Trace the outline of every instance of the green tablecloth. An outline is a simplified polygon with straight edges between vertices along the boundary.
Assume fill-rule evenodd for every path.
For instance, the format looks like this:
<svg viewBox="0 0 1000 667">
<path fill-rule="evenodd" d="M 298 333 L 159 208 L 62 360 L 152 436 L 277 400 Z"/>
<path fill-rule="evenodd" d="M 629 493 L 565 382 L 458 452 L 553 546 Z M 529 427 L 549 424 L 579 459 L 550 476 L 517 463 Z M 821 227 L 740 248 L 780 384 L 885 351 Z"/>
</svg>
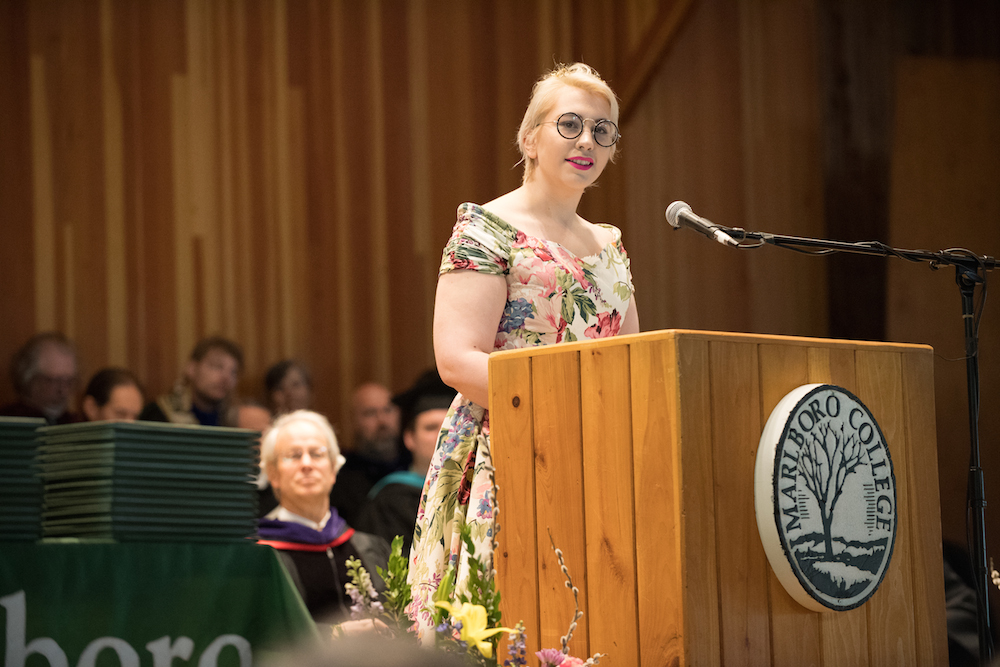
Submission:
<svg viewBox="0 0 1000 667">
<path fill-rule="evenodd" d="M 318 631 L 273 549 L 255 544 L 207 545 L 156 543 L 80 544 L 43 544 L 0 542 L 0 617 L 5 619 L 5 631 L 0 634 L 0 651 L 7 667 L 110 665 L 162 667 L 248 665 L 253 655 L 291 643 L 314 641 Z"/>
</svg>

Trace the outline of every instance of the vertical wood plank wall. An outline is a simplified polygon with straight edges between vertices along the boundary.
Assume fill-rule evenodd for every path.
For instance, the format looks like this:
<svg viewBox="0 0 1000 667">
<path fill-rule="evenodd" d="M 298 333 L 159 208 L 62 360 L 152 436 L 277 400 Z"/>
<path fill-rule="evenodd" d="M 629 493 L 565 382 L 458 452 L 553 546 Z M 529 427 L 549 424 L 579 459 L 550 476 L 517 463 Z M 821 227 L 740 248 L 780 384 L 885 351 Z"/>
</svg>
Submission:
<svg viewBox="0 0 1000 667">
<path fill-rule="evenodd" d="M 0 7 L 0 118 L 0 190 L 3 243 L 0 247 L 0 307 L 8 324 L 0 334 L 0 361 L 35 331 L 57 328 L 75 338 L 86 375 L 111 362 L 135 368 L 152 394 L 168 389 L 195 340 L 212 332 L 231 336 L 245 347 L 248 363 L 242 393 L 255 395 L 266 366 L 285 356 L 301 357 L 314 368 L 318 406 L 345 427 L 350 388 L 372 377 L 400 390 L 432 362 L 430 327 L 437 266 L 459 202 L 488 200 L 517 185 L 520 175 L 513 139 L 534 79 L 555 61 L 582 59 L 596 66 L 616 88 L 633 90 L 634 64 L 651 57 L 663 60 L 623 116 L 623 154 L 583 203 L 583 215 L 621 225 L 630 250 L 646 328 L 681 326 L 823 334 L 822 271 L 796 257 L 767 259 L 811 277 L 776 283 L 754 258 L 716 248 L 689 233 L 667 236 L 662 210 L 671 199 L 685 197 L 722 220 L 742 224 L 758 193 L 773 187 L 784 202 L 788 232 L 807 232 L 820 221 L 817 163 L 818 112 L 808 9 L 734 10 L 725 2 L 509 0 L 487 3 L 418 0 L 129 3 L 116 0 L 60 1 L 11 0 Z M 664 53 L 644 54 L 659 34 L 674 34 L 678 42 Z M 768 100 L 776 94 L 790 116 L 773 116 Z M 773 128 L 788 121 L 798 129 L 769 141 Z M 779 307 L 754 308 L 778 291 L 783 294 Z M 774 32 L 804 36 L 790 43 L 766 39 Z M 0 402 L 11 399 L 11 388 L 1 383 Z M 710 273 L 695 270 L 703 261 L 716 266 Z M 721 307 L 701 308 L 708 297 Z"/>
<path fill-rule="evenodd" d="M 502 548 L 496 559 L 506 620 L 526 619 L 530 650 L 557 644 L 572 618 L 572 597 L 553 557 L 548 535 L 566 555 L 570 572 L 581 589 L 584 619 L 571 645 L 574 656 L 596 651 L 609 654 L 608 665 L 656 665 L 936 665 L 948 662 L 937 495 L 924 486 L 937 475 L 932 436 L 933 358 L 926 348 L 791 338 L 700 333 L 680 331 L 508 353 L 491 361 L 492 420 Z M 838 383 L 859 397 L 878 419 L 893 458 L 900 520 L 891 565 L 878 592 L 864 605 L 848 612 L 819 614 L 804 609 L 788 595 L 771 570 L 758 536 L 754 508 L 753 476 L 759 433 L 777 402 L 796 386 L 816 382 Z"/>
<path fill-rule="evenodd" d="M 685 199 L 701 214 L 728 225 L 806 236 L 825 236 L 821 93 L 816 2 L 731 3 L 724 0 L 495 0 L 369 0 L 127 2 L 123 0 L 6 0 L 0 11 L 0 365 L 35 331 L 58 328 L 76 339 L 86 375 L 109 363 L 136 369 L 152 395 L 169 389 L 195 339 L 217 332 L 243 343 L 249 358 L 241 393 L 255 396 L 267 365 L 287 355 L 304 359 L 314 371 L 318 409 L 329 414 L 342 433 L 349 430 L 347 396 L 354 385 L 373 378 L 401 390 L 432 362 L 431 323 L 437 266 L 459 202 L 489 200 L 520 182 L 513 139 L 533 81 L 555 61 L 582 59 L 596 66 L 619 92 L 634 89 L 635 64 L 652 57 L 656 65 L 624 111 L 621 158 L 583 199 L 582 215 L 619 224 L 629 249 L 644 331 L 671 327 L 827 336 L 830 286 L 825 260 L 772 249 L 739 253 L 665 226 L 662 211 L 671 200 Z M 997 127 L 1000 72 L 995 61 L 908 59 L 896 67 L 889 242 L 901 247 L 938 249 L 959 244 L 993 256 L 1000 254 L 1000 138 Z M 965 457 L 968 436 L 963 362 L 959 331 L 957 298 L 949 276 L 890 261 L 885 319 L 889 340 L 932 343 L 940 355 L 935 374 L 945 537 L 964 543 Z M 998 393 L 1000 330 L 990 305 L 981 331 L 983 406 Z M 1000 438 L 1000 410 L 983 410 L 982 441 Z M 984 449 L 988 489 L 1000 484 L 1000 454 Z M 0 404 L 13 398 L 12 386 L 0 381 Z M 1000 531 L 1000 515 L 989 514 L 988 536 Z M 668 33 L 664 52 L 644 52 Z"/>
</svg>

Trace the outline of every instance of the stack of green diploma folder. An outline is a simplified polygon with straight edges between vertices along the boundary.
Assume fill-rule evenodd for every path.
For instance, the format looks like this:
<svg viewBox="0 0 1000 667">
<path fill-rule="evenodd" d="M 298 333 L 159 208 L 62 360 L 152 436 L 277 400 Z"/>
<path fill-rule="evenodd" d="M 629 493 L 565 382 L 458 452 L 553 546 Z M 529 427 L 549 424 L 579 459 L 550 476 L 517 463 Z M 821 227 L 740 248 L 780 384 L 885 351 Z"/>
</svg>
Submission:
<svg viewBox="0 0 1000 667">
<path fill-rule="evenodd" d="M 112 539 L 119 541 L 226 542 L 243 540 L 255 536 L 257 511 L 256 478 L 258 471 L 257 430 L 182 425 L 147 422 L 93 422 L 41 428 L 37 464 L 44 485 L 41 524 L 44 538 Z"/>
<path fill-rule="evenodd" d="M 0 417 L 0 541 L 34 541 L 40 538 L 41 530 L 42 483 L 39 478 L 36 463 L 39 443 L 37 429 L 46 425 L 45 419 L 10 417 Z"/>
</svg>

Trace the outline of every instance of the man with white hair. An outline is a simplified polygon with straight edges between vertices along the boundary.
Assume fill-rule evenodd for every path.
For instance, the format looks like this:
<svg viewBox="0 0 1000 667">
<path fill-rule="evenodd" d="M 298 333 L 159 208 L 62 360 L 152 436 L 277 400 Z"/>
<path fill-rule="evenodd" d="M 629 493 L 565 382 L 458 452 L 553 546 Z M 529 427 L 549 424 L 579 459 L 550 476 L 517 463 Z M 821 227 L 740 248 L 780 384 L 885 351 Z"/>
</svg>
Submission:
<svg viewBox="0 0 1000 667">
<path fill-rule="evenodd" d="M 312 411 L 298 410 L 277 419 L 262 441 L 262 463 L 280 505 L 262 518 L 259 525 L 259 542 L 271 546 L 277 550 L 314 620 L 324 623 L 335 623 L 349 619 L 350 601 L 343 586 L 349 581 L 346 562 L 351 557 L 358 557 L 370 574 L 377 589 L 383 585 L 375 566 L 386 568 L 390 551 L 388 543 L 380 537 L 355 531 L 330 505 L 329 495 L 343 461 L 334 432 L 325 417 Z"/>
</svg>

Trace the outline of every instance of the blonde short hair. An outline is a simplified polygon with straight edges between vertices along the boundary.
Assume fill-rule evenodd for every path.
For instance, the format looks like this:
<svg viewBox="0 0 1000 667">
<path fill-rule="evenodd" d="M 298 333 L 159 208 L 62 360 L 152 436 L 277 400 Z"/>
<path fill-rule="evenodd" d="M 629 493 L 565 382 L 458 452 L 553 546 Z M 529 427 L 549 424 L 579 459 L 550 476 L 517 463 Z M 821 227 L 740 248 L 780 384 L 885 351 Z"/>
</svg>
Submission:
<svg viewBox="0 0 1000 667">
<path fill-rule="evenodd" d="M 306 422 L 315 426 L 324 436 L 327 441 L 327 452 L 335 473 L 343 466 L 346 460 L 341 454 L 336 436 L 328 420 L 321 414 L 307 410 L 298 410 L 279 417 L 263 436 L 261 443 L 261 461 L 263 466 L 276 465 L 277 459 L 276 448 L 279 436 L 289 425 L 299 422 Z"/>
<path fill-rule="evenodd" d="M 526 183 L 532 178 L 537 160 L 528 157 L 525 150 L 525 142 L 537 129 L 546 115 L 550 113 L 555 104 L 556 95 L 562 86 L 571 86 L 604 98 L 608 101 L 611 111 L 611 119 L 617 126 L 619 118 L 619 105 L 616 95 L 595 69 L 586 64 L 577 62 L 571 65 L 558 65 L 552 70 L 541 77 L 533 86 L 531 98 L 518 132 L 517 141 L 524 165 L 522 182 Z M 616 143 L 612 148 L 610 161 L 614 162 L 620 146 Z"/>
</svg>

